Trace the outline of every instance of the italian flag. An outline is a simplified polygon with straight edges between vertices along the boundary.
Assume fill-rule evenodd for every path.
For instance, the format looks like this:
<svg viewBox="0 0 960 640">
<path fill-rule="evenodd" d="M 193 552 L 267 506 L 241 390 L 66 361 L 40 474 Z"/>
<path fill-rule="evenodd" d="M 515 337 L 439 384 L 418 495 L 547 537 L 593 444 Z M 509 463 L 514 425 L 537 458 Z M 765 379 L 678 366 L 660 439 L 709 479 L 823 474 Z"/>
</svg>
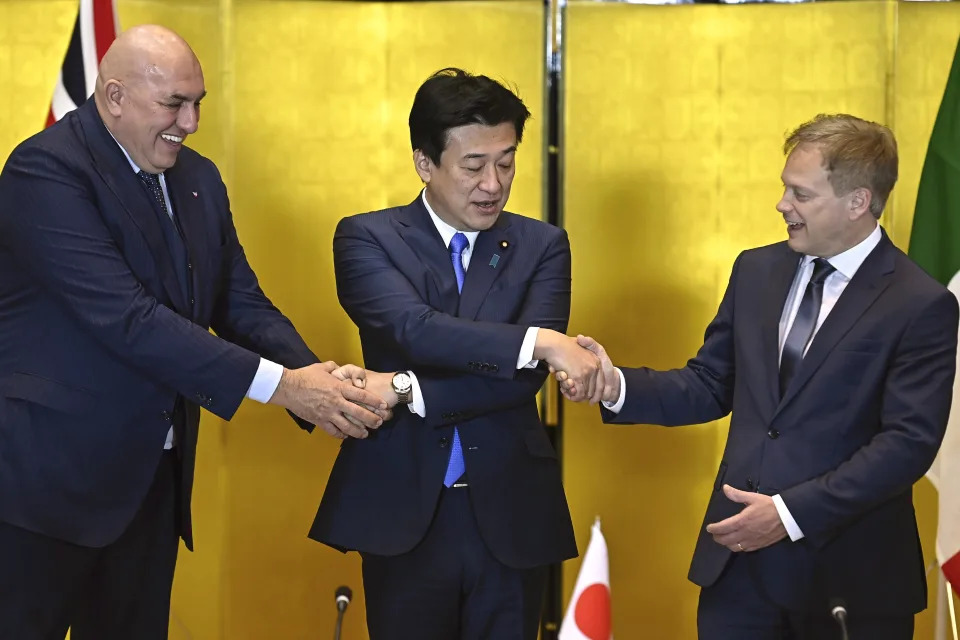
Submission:
<svg viewBox="0 0 960 640">
<path fill-rule="evenodd" d="M 944 95 L 932 133 L 920 181 L 909 249 L 910 257 L 960 298 L 960 41 L 948 78 Z M 960 590 L 960 375 L 954 384 L 954 398 L 945 438 L 936 460 L 927 475 L 939 492 L 939 522 L 937 536 L 936 555 L 945 577 L 956 590 Z"/>
</svg>

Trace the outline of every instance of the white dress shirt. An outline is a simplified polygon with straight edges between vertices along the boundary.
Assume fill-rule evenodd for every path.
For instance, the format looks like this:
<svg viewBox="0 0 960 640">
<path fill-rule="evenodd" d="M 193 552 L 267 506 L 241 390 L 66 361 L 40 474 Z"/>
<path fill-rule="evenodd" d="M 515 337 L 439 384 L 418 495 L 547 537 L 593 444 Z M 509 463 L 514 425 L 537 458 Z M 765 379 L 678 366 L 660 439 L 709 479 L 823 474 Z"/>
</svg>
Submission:
<svg viewBox="0 0 960 640">
<path fill-rule="evenodd" d="M 827 260 L 836 270 L 825 279 L 820 310 L 813 335 L 807 346 L 807 351 L 816 334 L 855 274 L 867 257 L 879 243 L 883 234 L 878 224 L 868 237 L 850 249 Z M 779 324 L 779 353 L 782 358 L 783 346 L 796 317 L 804 293 L 812 275 L 814 256 L 805 255 L 801 259 L 784 307 Z M 777 494 L 772 497 L 778 513 L 791 540 L 796 541 L 803 538 L 804 534 L 789 511 L 781 496 Z M 614 413 L 619 413 L 623 406 L 626 393 L 625 378 L 618 367 L 617 371 L 620 378 L 620 395 L 615 403 L 603 403 L 604 407 Z"/>
<path fill-rule="evenodd" d="M 528 327 L 518 357 L 516 368 L 520 369 L 537 367 L 539 361 L 532 358 L 539 329 L 538 327 Z M 426 190 L 424 189 L 421 194 L 422 201 L 430 217 L 441 236 L 445 247 L 449 247 L 451 240 L 458 230 L 445 222 L 434 212 L 426 197 Z M 410 411 L 422 417 L 426 417 L 426 411 L 425 402 L 416 376 L 413 371 L 407 371 L 411 378 L 412 392 L 412 401 L 408 406 Z M 464 231 L 463 234 L 467 237 L 468 245 L 461 254 L 464 272 L 468 271 L 474 245 L 480 232 L 474 231 Z"/>
<path fill-rule="evenodd" d="M 245 396 L 261 403 L 267 403 L 278 387 L 283 371 L 283 366 L 261 357 L 256 374 Z M 159 173 L 159 179 L 168 213 L 173 221 L 174 212 L 167 188 L 164 173 Z M 127 151 L 117 142 L 135 174 L 139 174 L 141 170 L 132 159 Z M 167 435 L 164 449 L 171 449 L 175 443 L 175 436 L 172 426 Z"/>
</svg>

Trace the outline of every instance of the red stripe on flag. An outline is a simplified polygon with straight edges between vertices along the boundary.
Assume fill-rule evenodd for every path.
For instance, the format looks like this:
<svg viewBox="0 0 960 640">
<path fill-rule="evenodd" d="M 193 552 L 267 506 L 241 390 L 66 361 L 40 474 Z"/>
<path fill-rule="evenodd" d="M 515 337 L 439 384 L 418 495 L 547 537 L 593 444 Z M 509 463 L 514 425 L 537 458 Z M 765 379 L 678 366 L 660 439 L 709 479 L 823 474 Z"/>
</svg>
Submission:
<svg viewBox="0 0 960 640">
<path fill-rule="evenodd" d="M 960 595 L 960 553 L 957 553 L 948 559 L 941 567 L 942 570 L 946 579 L 952 586 L 955 591 Z"/>
<path fill-rule="evenodd" d="M 98 64 L 99 63 L 116 36 L 116 27 L 114 23 L 114 13 L 113 0 L 94 0 L 93 5 L 93 20 Z"/>
</svg>

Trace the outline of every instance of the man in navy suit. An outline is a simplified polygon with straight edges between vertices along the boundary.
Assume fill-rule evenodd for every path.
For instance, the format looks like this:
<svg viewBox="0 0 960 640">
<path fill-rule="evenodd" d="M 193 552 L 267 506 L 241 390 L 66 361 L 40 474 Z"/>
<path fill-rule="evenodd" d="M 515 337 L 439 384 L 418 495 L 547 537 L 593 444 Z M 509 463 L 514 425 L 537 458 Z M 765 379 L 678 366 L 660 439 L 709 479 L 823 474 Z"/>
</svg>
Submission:
<svg viewBox="0 0 960 640">
<path fill-rule="evenodd" d="M 380 399 L 333 377 L 334 363 L 319 363 L 289 322 L 264 295 L 238 241 L 223 184 L 215 165 L 182 144 L 197 128 L 204 83 L 199 63 L 187 43 L 165 28 L 144 25 L 121 34 L 103 58 L 93 98 L 52 127 L 19 145 L 0 174 L 0 640 L 62 640 L 69 625 L 75 640 L 145 640 L 166 638 L 170 593 L 180 536 L 191 547 L 190 497 L 200 407 L 229 420 L 244 397 L 285 406 L 307 430 L 313 422 L 337 437 L 363 436 L 389 414 Z M 360 402 L 383 414 L 377 415 L 351 402 Z"/>
<path fill-rule="evenodd" d="M 515 156 L 529 113 L 519 98 L 496 81 L 448 68 L 429 78 L 417 91 L 409 118 L 414 165 L 426 188 L 408 205 L 350 217 L 340 222 L 333 242 L 339 302 L 359 328 L 366 372 L 341 371 L 389 402 L 407 405 L 369 439 L 344 441 L 309 536 L 334 547 L 361 552 L 369 634 L 372 640 L 535 640 L 547 566 L 577 555 L 556 453 L 540 421 L 536 396 L 547 375 L 538 360 L 574 371 L 582 389 L 598 398 L 603 385 L 596 356 L 565 335 L 570 303 L 570 251 L 566 234 L 556 227 L 504 211 L 515 173 Z"/>
<path fill-rule="evenodd" d="M 664 372 L 643 368 L 614 370 L 603 348 L 589 337 L 580 342 L 598 354 L 608 375 L 602 412 L 605 422 L 674 425 L 708 422 L 732 413 L 729 434 L 689 572 L 690 579 L 702 587 L 698 612 L 699 635 L 703 640 L 823 640 L 842 637 L 829 612 L 841 601 L 849 611 L 848 627 L 852 640 L 911 640 L 915 614 L 926 606 L 925 572 L 912 502 L 912 486 L 932 464 L 946 428 L 954 380 L 958 321 L 957 299 L 898 250 L 877 222 L 897 178 L 897 144 L 888 128 L 847 115 L 820 116 L 794 130 L 785 143 L 784 194 L 777 206 L 787 227 L 787 241 L 743 252 L 735 262 L 729 284 L 700 351 L 684 368 Z"/>
</svg>

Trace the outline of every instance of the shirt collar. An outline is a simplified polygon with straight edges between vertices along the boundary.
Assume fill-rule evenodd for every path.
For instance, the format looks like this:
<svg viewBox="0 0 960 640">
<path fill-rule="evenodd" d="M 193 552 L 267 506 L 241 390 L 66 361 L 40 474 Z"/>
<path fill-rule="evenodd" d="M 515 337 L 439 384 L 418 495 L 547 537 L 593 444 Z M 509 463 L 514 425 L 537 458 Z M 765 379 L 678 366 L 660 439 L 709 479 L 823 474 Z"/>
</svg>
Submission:
<svg viewBox="0 0 960 640">
<path fill-rule="evenodd" d="M 435 226 L 442 237 L 445 247 L 449 248 L 451 240 L 458 230 L 445 222 L 436 214 L 427 200 L 426 195 L 426 190 L 421 191 L 421 198 L 423 203 Z M 462 233 L 467 237 L 469 244 L 469 250 L 472 250 L 479 232 L 477 231 L 463 231 Z"/>
<path fill-rule="evenodd" d="M 120 148 L 131 167 L 134 172 L 138 174 L 141 170 L 133 160 L 129 154 L 123 146 L 119 142 L 111 132 L 107 129 L 108 132 Z"/>
<path fill-rule="evenodd" d="M 828 259 L 829 263 L 848 280 L 851 280 L 867 257 L 879 243 L 882 237 L 881 228 L 878 223 L 873 232 L 862 241 L 853 247 L 839 254 Z M 803 256 L 803 266 L 814 260 L 814 256 Z"/>
</svg>

